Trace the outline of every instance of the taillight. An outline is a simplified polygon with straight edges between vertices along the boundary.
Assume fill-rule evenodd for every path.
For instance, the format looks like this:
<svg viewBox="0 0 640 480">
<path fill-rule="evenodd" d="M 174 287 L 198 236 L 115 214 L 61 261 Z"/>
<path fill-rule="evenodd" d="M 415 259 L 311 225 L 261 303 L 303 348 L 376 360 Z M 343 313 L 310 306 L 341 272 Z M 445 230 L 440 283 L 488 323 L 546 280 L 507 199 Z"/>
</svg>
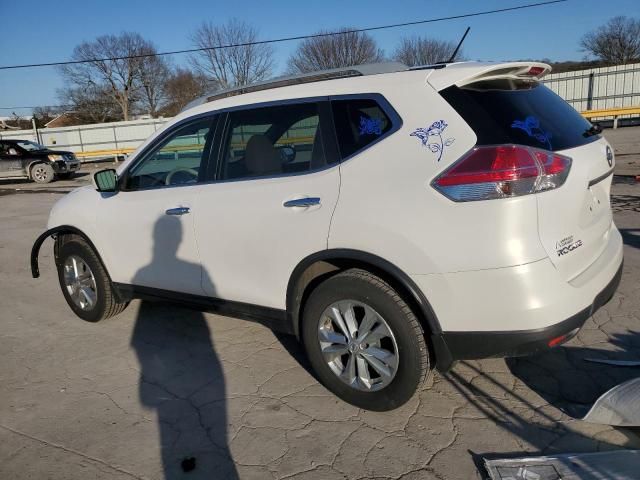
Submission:
<svg viewBox="0 0 640 480">
<path fill-rule="evenodd" d="M 452 200 L 459 202 L 505 198 L 541 192 L 559 187 L 565 182 L 571 165 L 571 158 L 556 153 L 525 146 L 508 144 L 504 145 L 475 147 L 464 157 L 435 179 L 431 184 L 440 192 Z"/>
</svg>

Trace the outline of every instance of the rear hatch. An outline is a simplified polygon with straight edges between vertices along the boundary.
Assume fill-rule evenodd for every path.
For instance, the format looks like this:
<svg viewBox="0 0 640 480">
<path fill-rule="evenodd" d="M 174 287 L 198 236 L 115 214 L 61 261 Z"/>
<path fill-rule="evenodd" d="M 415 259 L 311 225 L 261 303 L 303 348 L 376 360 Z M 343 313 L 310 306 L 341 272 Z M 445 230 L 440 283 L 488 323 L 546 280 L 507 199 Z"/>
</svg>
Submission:
<svg viewBox="0 0 640 480">
<path fill-rule="evenodd" d="M 571 158 L 571 167 L 565 183 L 560 187 L 536 194 L 538 207 L 538 229 L 541 242 L 554 265 L 565 279 L 570 280 L 588 268 L 598 257 L 606 247 L 612 220 L 609 197 L 614 163 L 612 150 L 604 138 L 573 108 L 538 80 L 548 71 L 548 66 L 541 64 L 518 64 L 496 66 L 460 79 L 454 83 L 438 85 L 442 96 L 465 120 L 476 133 L 478 145 L 517 144 L 553 152 Z M 438 83 L 438 78 L 430 79 L 431 84 Z"/>
</svg>

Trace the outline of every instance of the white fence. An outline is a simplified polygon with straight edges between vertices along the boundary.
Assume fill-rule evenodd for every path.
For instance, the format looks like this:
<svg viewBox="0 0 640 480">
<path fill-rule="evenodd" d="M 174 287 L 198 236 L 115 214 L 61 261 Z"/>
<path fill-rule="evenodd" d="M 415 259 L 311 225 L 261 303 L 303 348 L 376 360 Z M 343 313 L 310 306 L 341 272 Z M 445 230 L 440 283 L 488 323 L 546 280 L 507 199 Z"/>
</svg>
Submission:
<svg viewBox="0 0 640 480">
<path fill-rule="evenodd" d="M 170 119 L 167 118 L 139 120 L 55 128 L 46 128 L 38 129 L 38 139 L 34 130 L 0 130 L 0 138 L 5 138 L 33 140 L 51 148 L 73 151 L 77 153 L 86 152 L 107 152 L 113 150 L 128 150 L 136 148 L 154 132 Z"/>
<path fill-rule="evenodd" d="M 598 68 L 553 74 L 548 75 L 544 79 L 545 84 L 579 111 L 606 109 L 624 107 L 631 107 L 640 106 L 640 63 Z"/>
<path fill-rule="evenodd" d="M 640 106 L 640 63 L 600 68 L 553 74 L 546 76 L 543 82 L 580 112 L 588 110 L 633 106 Z M 72 151 L 77 153 L 88 152 L 84 157 L 114 155 L 109 151 L 134 149 L 169 119 L 163 118 L 68 127 L 39 129 L 37 139 L 34 130 L 6 131 L 0 130 L 0 138 L 15 138 L 35 140 L 49 147 Z"/>
</svg>

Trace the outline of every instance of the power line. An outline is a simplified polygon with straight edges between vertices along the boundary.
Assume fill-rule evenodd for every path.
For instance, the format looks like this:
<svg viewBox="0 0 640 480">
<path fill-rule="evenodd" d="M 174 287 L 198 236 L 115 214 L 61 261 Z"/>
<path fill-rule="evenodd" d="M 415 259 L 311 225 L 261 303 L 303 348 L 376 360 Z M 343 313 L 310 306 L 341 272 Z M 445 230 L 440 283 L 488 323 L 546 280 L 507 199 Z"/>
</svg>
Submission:
<svg viewBox="0 0 640 480">
<path fill-rule="evenodd" d="M 262 44 L 269 44 L 323 37 L 381 30 L 459 19 L 518 10 L 566 2 L 567 0 L 551 0 L 546 1 L 504 8 L 422 20 L 378 26 L 335 32 L 320 33 L 308 35 L 294 36 L 267 40 L 215 46 L 211 47 L 187 49 L 155 53 L 103 58 L 98 58 L 85 60 L 65 61 L 18 65 L 0 66 L 0 70 L 56 66 L 130 59 L 191 53 L 229 48 L 250 46 Z"/>
<path fill-rule="evenodd" d="M 73 105 L 69 104 L 67 105 L 50 105 L 28 106 L 24 106 L 4 107 L 0 107 L 0 110 L 21 110 L 25 109 L 46 108 L 62 108 L 71 106 Z"/>
</svg>

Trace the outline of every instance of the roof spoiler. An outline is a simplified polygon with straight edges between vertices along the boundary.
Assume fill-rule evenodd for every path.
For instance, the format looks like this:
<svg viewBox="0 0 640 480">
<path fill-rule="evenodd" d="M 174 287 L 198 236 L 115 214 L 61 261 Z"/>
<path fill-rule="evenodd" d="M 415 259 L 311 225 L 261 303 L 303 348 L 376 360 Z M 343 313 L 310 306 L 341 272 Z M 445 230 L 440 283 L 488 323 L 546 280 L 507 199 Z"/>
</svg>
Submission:
<svg viewBox="0 0 640 480">
<path fill-rule="evenodd" d="M 486 63 L 465 62 L 449 65 L 443 75 L 434 72 L 429 76 L 428 81 L 437 91 L 448 87 L 454 85 L 461 87 L 484 81 L 499 79 L 508 79 L 517 80 L 519 79 L 540 80 L 551 71 L 551 66 L 545 63 L 533 62 Z"/>
</svg>

